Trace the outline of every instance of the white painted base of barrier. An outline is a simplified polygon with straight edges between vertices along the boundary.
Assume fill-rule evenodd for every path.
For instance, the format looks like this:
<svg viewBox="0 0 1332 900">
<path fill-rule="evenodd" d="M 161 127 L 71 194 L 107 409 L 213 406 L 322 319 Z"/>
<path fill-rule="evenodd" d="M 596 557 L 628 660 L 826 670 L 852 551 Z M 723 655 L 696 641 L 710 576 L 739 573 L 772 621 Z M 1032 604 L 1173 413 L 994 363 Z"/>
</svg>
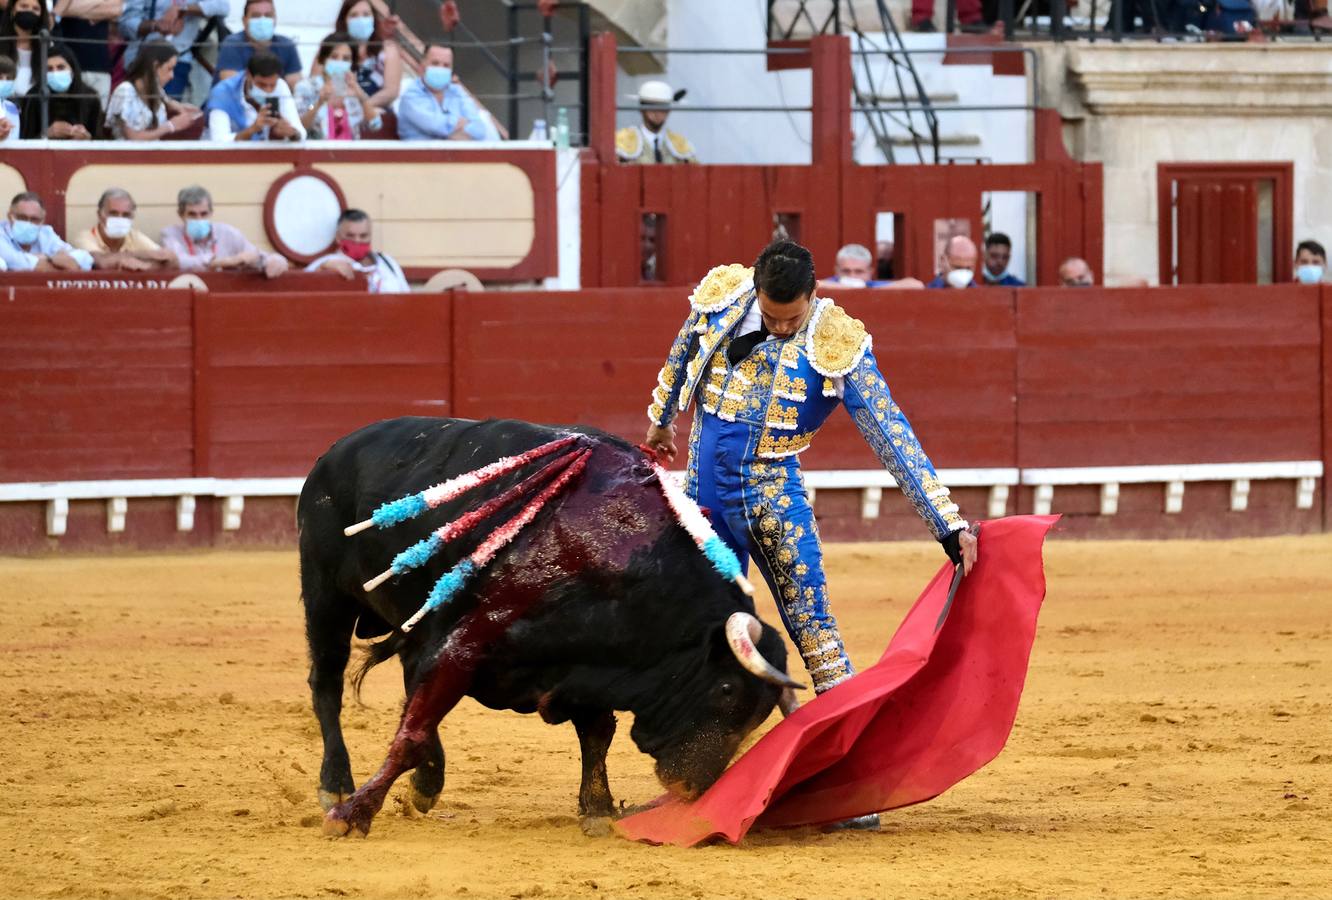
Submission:
<svg viewBox="0 0 1332 900">
<path fill-rule="evenodd" d="M 996 519 L 1006 514 L 1013 486 L 1033 486 L 1033 513 L 1048 514 L 1054 510 L 1055 486 L 1100 485 L 1100 515 L 1117 515 L 1122 484 L 1158 483 L 1164 485 L 1164 512 L 1173 515 L 1182 512 L 1186 485 L 1191 482 L 1230 481 L 1230 510 L 1240 512 L 1247 510 L 1252 480 L 1292 480 L 1295 484 L 1294 506 L 1298 509 L 1312 509 L 1318 479 L 1324 476 L 1321 460 L 1188 465 L 1019 469 L 1009 468 L 938 470 L 939 480 L 951 487 L 988 487 L 987 517 Z M 125 531 L 130 500 L 154 497 L 176 497 L 176 527 L 182 532 L 194 529 L 197 496 L 221 497 L 221 528 L 228 531 L 240 530 L 246 497 L 299 497 L 303 478 L 220 478 L 144 479 L 0 484 L 0 502 L 46 501 L 46 534 L 56 537 L 66 534 L 70 500 L 106 500 L 106 528 L 113 533 Z M 860 490 L 862 519 L 871 520 L 880 517 L 883 489 L 898 486 L 887 470 L 818 470 L 802 472 L 810 504 L 814 504 L 818 490 Z"/>
</svg>

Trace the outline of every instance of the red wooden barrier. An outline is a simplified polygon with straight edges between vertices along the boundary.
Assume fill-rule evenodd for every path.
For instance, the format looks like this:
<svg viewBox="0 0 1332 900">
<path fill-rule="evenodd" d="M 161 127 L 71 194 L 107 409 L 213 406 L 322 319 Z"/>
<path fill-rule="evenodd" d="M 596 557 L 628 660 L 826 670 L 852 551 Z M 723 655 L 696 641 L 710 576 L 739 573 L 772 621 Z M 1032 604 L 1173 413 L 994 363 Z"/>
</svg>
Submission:
<svg viewBox="0 0 1332 900">
<path fill-rule="evenodd" d="M 0 291 L 12 288 L 21 290 L 35 288 L 85 291 L 139 289 L 159 290 L 168 288 L 173 280 L 187 274 L 200 278 L 209 290 L 221 292 L 262 291 L 266 293 L 309 292 L 366 292 L 367 283 L 363 275 L 350 282 L 336 273 L 292 271 L 277 279 L 267 279 L 262 273 L 218 271 L 184 273 L 177 271 L 133 272 L 95 270 L 87 272 L 0 272 Z"/>
<path fill-rule="evenodd" d="M 1085 466 L 1320 459 L 1320 344 L 1317 289 L 1294 286 L 1250 287 L 1235 285 L 1145 289 L 1017 290 L 1018 376 L 1018 456 L 1021 467 Z"/>
<path fill-rule="evenodd" d="M 108 291 L 96 293 L 29 289 L 0 300 L 0 482 L 189 476 L 192 470 L 192 295 L 185 291 Z"/>
<path fill-rule="evenodd" d="M 200 313 L 196 336 L 198 429 L 196 436 L 197 474 L 217 477 L 303 476 L 334 440 L 370 422 L 401 415 L 451 416 L 451 302 L 447 295 L 290 294 L 277 298 L 265 294 L 201 295 L 196 303 Z"/>
<path fill-rule="evenodd" d="M 1322 313 L 1322 454 L 1324 477 L 1321 486 L 1324 504 L 1323 530 L 1332 530 L 1332 493 L 1327 488 L 1327 478 L 1332 475 L 1332 286 L 1324 285 L 1321 287 Z"/>
</svg>

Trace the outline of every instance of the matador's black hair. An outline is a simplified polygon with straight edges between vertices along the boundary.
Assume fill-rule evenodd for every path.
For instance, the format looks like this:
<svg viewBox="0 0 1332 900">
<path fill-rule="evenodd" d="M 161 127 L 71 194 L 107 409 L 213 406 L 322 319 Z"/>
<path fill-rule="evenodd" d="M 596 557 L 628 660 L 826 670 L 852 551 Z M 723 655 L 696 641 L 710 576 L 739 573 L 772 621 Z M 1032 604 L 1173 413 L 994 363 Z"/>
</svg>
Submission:
<svg viewBox="0 0 1332 900">
<path fill-rule="evenodd" d="M 767 246 L 760 254 L 754 263 L 754 281 L 756 288 L 776 303 L 788 303 L 813 292 L 816 280 L 813 259 L 809 250 L 793 241 L 777 240 Z"/>
</svg>

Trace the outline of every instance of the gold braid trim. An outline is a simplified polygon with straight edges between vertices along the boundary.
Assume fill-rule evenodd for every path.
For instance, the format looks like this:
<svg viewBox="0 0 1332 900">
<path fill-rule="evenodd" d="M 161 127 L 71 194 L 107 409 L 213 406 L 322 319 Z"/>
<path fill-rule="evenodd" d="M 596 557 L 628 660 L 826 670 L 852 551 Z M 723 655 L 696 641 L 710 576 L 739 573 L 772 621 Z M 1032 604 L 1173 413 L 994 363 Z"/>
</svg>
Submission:
<svg viewBox="0 0 1332 900">
<path fill-rule="evenodd" d="M 861 321 L 852 317 L 830 300 L 820 299 L 807 333 L 806 354 L 813 368 L 822 375 L 832 378 L 844 376 L 852 370 L 871 346 L 871 338 Z"/>
<path fill-rule="evenodd" d="M 617 130 L 615 134 L 616 153 L 621 159 L 628 160 L 636 159 L 642 155 L 644 143 L 637 126 L 629 126 Z"/>
<path fill-rule="evenodd" d="M 710 313 L 720 311 L 746 295 L 753 289 L 753 269 L 734 262 L 733 264 L 716 266 L 707 274 L 690 295 L 689 301 L 694 309 L 703 313 Z"/>
</svg>

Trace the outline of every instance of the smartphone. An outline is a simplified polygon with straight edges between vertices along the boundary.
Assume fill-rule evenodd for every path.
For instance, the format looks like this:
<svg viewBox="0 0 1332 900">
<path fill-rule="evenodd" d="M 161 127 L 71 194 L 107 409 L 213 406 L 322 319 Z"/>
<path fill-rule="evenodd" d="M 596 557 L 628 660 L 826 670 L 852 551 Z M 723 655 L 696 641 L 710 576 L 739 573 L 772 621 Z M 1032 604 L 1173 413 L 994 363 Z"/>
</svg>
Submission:
<svg viewBox="0 0 1332 900">
<path fill-rule="evenodd" d="M 264 103 L 270 115 L 275 118 L 280 117 L 279 108 L 279 98 L 275 97 L 264 98 Z"/>
</svg>

